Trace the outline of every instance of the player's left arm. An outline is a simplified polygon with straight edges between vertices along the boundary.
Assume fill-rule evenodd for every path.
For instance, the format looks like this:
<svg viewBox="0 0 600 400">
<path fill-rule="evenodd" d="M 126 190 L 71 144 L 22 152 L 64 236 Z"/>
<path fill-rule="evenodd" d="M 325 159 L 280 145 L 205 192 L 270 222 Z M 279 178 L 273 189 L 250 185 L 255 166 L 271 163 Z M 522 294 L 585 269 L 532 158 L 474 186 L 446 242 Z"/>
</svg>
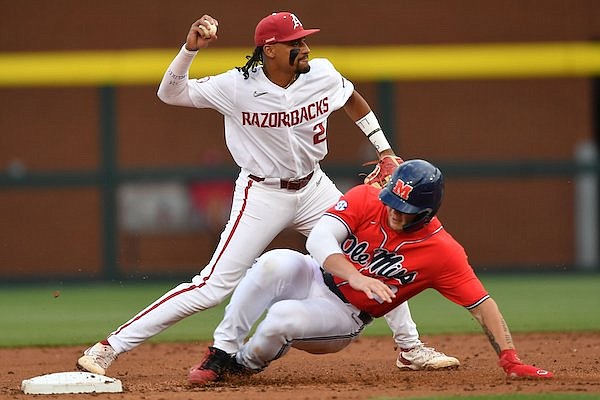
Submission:
<svg viewBox="0 0 600 400">
<path fill-rule="evenodd" d="M 395 155 L 382 129 L 376 116 L 375 116 L 366 100 L 355 90 L 344 105 L 344 110 L 349 117 L 363 132 L 371 142 L 377 151 L 380 158 L 387 155 Z"/>
<path fill-rule="evenodd" d="M 469 264 L 465 251 L 455 240 L 449 240 L 444 247 L 438 249 L 438 258 L 445 252 L 447 257 L 433 283 L 433 287 L 451 301 L 468 309 L 474 318 L 478 321 L 496 353 L 499 357 L 498 363 L 510 378 L 551 378 L 553 373 L 534 366 L 522 363 L 516 351 L 509 328 L 495 301 L 491 298 Z"/>
<path fill-rule="evenodd" d="M 478 321 L 491 344 L 497 354 L 500 355 L 503 350 L 514 349 L 513 341 L 508 327 L 495 302 L 492 298 L 488 298 L 479 305 L 469 310 L 475 319 Z"/>
<path fill-rule="evenodd" d="M 496 303 L 492 298 L 488 298 L 477 306 L 469 310 L 473 316 L 479 323 L 499 357 L 499 364 L 504 370 L 509 378 L 553 378 L 553 373 L 535 366 L 524 364 L 520 359 L 514 345 L 510 331 Z"/>
<path fill-rule="evenodd" d="M 487 293 L 479 280 L 475 277 L 473 272 L 470 270 L 461 278 L 462 284 L 457 281 L 452 285 L 448 285 L 450 280 L 443 277 L 438 277 L 438 284 L 435 288 L 446 297 L 452 301 L 467 308 L 480 325 L 499 358 L 498 364 L 505 372 L 509 378 L 552 378 L 554 373 L 532 365 L 525 364 L 521 361 L 515 348 L 509 328 L 496 303 Z M 455 268 L 445 268 L 444 270 L 454 271 L 459 275 L 460 268 L 455 263 Z M 463 257 L 454 257 L 455 260 Z M 467 265 L 465 260 L 463 265 Z"/>
</svg>

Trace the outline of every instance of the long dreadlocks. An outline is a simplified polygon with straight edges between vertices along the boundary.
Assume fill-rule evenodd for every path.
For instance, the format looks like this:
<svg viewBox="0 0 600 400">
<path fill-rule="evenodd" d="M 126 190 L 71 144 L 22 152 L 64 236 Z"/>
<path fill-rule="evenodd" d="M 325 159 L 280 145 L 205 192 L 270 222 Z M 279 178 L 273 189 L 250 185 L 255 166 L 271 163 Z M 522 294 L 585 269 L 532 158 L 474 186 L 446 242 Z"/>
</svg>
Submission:
<svg viewBox="0 0 600 400">
<path fill-rule="evenodd" d="M 250 71 L 254 73 L 257 69 L 258 65 L 262 64 L 263 60 L 263 46 L 257 46 L 254 50 L 252 56 L 246 56 L 247 62 L 243 67 L 236 67 L 237 70 L 243 72 L 244 79 L 248 79 Z"/>
</svg>

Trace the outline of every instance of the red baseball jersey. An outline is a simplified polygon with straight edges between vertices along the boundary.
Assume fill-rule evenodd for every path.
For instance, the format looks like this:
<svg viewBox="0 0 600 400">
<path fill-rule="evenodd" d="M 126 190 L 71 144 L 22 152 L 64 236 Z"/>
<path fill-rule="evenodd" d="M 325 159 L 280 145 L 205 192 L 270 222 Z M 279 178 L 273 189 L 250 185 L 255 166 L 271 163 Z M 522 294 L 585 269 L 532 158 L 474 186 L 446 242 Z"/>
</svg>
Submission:
<svg viewBox="0 0 600 400">
<path fill-rule="evenodd" d="M 387 208 L 378 198 L 379 190 L 369 185 L 360 185 L 351 189 L 332 207 L 326 213 L 345 224 L 349 233 L 341 248 L 348 259 L 363 274 L 381 280 L 393 289 L 396 295 L 392 303 L 383 302 L 379 299 L 369 299 L 364 292 L 355 290 L 338 277 L 334 277 L 334 281 L 348 301 L 360 309 L 376 317 L 382 316 L 403 302 L 428 288 L 433 288 L 450 300 L 467 308 L 473 308 L 489 297 L 487 292 L 469 264 L 464 249 L 443 227 L 439 220 L 435 217 L 421 229 L 414 232 L 396 232 L 389 227 Z"/>
</svg>

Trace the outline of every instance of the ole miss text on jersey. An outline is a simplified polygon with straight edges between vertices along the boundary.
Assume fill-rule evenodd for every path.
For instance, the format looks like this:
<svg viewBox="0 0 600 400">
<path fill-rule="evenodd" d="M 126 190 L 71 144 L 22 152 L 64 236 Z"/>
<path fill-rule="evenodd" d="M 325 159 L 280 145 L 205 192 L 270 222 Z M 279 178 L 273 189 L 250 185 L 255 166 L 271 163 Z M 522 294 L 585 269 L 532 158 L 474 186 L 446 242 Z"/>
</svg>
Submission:
<svg viewBox="0 0 600 400">
<path fill-rule="evenodd" d="M 473 308 L 489 297 L 487 292 L 477 277 L 469 264 L 463 247 L 445 230 L 437 216 L 421 229 L 414 232 L 398 232 L 391 229 L 388 224 L 388 212 L 386 206 L 378 199 L 379 189 L 369 185 L 360 185 L 347 192 L 326 214 L 339 220 L 347 227 L 348 235 L 342 245 L 342 249 L 348 260 L 363 274 L 383 281 L 395 292 L 396 296 L 391 303 L 383 302 L 379 298 L 369 299 L 364 292 L 352 289 L 346 282 L 334 276 L 334 281 L 349 302 L 375 317 L 382 316 L 400 304 L 427 288 L 433 288 L 452 301 L 467 308 Z"/>
</svg>

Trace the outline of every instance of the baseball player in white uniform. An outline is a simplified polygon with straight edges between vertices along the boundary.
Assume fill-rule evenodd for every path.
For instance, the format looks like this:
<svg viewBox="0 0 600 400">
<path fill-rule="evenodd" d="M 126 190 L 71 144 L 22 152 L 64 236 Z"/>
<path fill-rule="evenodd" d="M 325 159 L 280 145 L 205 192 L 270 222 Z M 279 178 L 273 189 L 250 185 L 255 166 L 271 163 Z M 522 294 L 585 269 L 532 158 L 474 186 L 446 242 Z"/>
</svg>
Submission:
<svg viewBox="0 0 600 400">
<path fill-rule="evenodd" d="M 184 44 L 168 68 L 159 86 L 158 97 L 167 104 L 190 107 L 215 109 L 224 115 L 225 140 L 231 154 L 240 169 L 235 185 L 230 215 L 211 260 L 190 282 L 182 283 L 166 293 L 115 330 L 104 340 L 87 349 L 77 362 L 78 368 L 102 375 L 119 354 L 130 350 L 184 318 L 221 303 L 233 290 L 256 259 L 279 233 L 286 228 L 292 228 L 307 236 L 323 213 L 340 198 L 341 193 L 320 168 L 319 163 L 327 153 L 327 119 L 332 112 L 342 108 L 371 141 L 380 157 L 394 153 L 368 104 L 345 78 L 325 59 L 309 60 L 309 48 L 304 38 L 320 29 L 305 29 L 294 13 L 278 12 L 261 19 L 255 30 L 255 51 L 245 66 L 233 69 L 218 75 L 195 79 L 189 79 L 188 71 L 199 50 L 205 48 L 217 38 L 218 21 L 209 15 L 204 15 L 192 24 Z M 413 350 L 412 364 L 400 368 L 420 369 L 443 368 L 459 365 L 457 360 L 422 344 L 406 303 L 386 316 L 399 348 Z M 236 336 L 231 326 L 215 331 L 214 346 L 226 352 L 236 352 L 227 346 Z"/>
</svg>

